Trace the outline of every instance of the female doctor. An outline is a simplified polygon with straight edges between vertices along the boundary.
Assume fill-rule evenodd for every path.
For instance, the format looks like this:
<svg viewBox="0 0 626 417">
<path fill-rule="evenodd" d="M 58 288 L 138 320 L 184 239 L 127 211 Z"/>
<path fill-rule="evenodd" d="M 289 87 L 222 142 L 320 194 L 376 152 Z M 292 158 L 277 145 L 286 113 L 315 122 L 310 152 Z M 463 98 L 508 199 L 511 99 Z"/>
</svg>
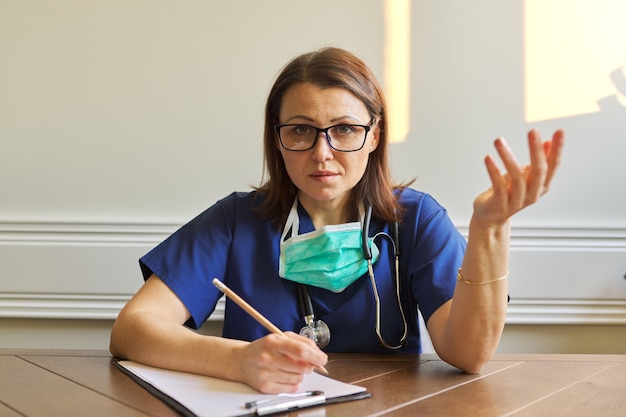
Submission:
<svg viewBox="0 0 626 417">
<path fill-rule="evenodd" d="M 255 191 L 230 194 L 196 217 L 139 260 L 145 284 L 121 311 L 111 331 L 111 354 L 155 366 L 240 381 L 266 393 L 296 391 L 305 374 L 326 363 L 328 352 L 417 353 L 421 350 L 417 314 L 420 309 L 437 354 L 448 363 L 468 373 L 477 373 L 495 351 L 503 330 L 507 305 L 510 216 L 537 201 L 548 189 L 559 163 L 565 134 L 557 130 L 550 141 L 542 142 L 537 131 L 528 132 L 530 164 L 521 166 L 502 137 L 495 141 L 495 149 L 507 172 L 501 173 L 490 155 L 484 161 L 492 186 L 475 199 L 467 242 L 454 227 L 445 210 L 431 196 L 392 181 L 388 159 L 387 117 L 383 94 L 377 80 L 362 61 L 344 49 L 326 48 L 294 58 L 277 77 L 266 103 L 264 140 L 265 180 Z M 200 327 L 213 311 L 221 293 L 211 282 L 217 277 L 289 336 L 271 334 L 246 313 L 227 299 L 222 337 L 202 335 L 190 329 Z"/>
</svg>

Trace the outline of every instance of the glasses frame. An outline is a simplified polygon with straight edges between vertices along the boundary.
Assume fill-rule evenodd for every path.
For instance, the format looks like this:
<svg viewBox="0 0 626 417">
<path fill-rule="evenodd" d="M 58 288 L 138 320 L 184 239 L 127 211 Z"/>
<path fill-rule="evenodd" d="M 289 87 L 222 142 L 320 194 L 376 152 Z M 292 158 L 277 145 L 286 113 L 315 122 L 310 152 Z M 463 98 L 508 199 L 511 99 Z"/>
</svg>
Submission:
<svg viewBox="0 0 626 417">
<path fill-rule="evenodd" d="M 330 126 L 324 128 L 320 128 L 307 124 L 302 123 L 284 124 L 275 125 L 274 128 L 278 136 L 281 145 L 285 150 L 293 152 L 303 152 L 314 148 L 318 140 L 321 132 L 323 133 L 328 145 L 334 150 L 340 152 L 355 152 L 360 150 L 364 147 L 367 136 L 373 123 L 373 119 L 368 125 L 354 124 L 343 123 Z M 333 146 L 332 141 L 328 132 L 330 129 L 341 126 L 360 127 L 365 129 L 365 133 L 361 145 L 357 149 L 349 150 L 341 150 Z M 288 127 L 290 126 L 305 126 L 316 130 L 315 138 L 310 147 L 303 149 L 288 149 L 283 142 L 280 131 L 282 127 Z"/>
</svg>

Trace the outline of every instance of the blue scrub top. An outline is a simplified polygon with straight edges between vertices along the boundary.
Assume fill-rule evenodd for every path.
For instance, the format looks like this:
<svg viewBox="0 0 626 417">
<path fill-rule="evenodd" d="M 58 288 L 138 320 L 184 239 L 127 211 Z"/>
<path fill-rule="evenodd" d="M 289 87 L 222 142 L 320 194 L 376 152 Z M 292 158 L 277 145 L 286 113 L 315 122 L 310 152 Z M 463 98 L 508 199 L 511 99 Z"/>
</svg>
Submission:
<svg viewBox="0 0 626 417">
<path fill-rule="evenodd" d="M 280 231 L 268 220 L 260 219 L 256 213 L 264 195 L 254 191 L 234 193 L 224 198 L 182 227 L 139 260 L 145 280 L 154 273 L 179 297 L 192 315 L 187 325 L 197 329 L 210 316 L 222 294 L 211 282 L 217 277 L 283 331 L 298 332 L 305 324 L 299 308 L 296 284 L 278 276 Z M 452 298 L 458 269 L 464 256 L 466 242 L 450 220 L 445 210 L 430 195 L 406 188 L 398 198 L 406 209 L 403 220 L 399 226 L 400 269 L 402 301 L 409 328 L 408 345 L 393 351 L 381 347 L 375 332 L 375 301 L 369 277 L 367 273 L 340 294 L 314 287 L 309 289 L 316 318 L 326 321 L 331 331 L 330 343 L 323 351 L 330 352 L 378 353 L 417 353 L 421 351 L 417 313 L 418 306 L 426 322 L 436 309 Z M 387 239 L 377 238 L 376 243 L 382 254 L 373 267 L 381 304 L 381 331 L 386 343 L 397 345 L 404 329 L 395 294 L 393 250 Z M 227 298 L 223 330 L 223 337 L 251 341 L 266 335 L 268 331 Z M 300 205 L 300 234 L 314 230 L 311 218 Z M 389 233 L 390 225 L 371 219 L 370 237 L 381 231 Z"/>
</svg>

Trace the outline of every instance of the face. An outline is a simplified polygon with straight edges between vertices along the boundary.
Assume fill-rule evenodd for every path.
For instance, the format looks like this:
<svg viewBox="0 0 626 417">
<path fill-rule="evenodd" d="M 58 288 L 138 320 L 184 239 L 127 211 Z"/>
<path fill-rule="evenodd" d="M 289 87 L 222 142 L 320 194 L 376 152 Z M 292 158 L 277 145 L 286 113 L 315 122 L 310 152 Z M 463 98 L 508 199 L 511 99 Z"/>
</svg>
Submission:
<svg viewBox="0 0 626 417">
<path fill-rule="evenodd" d="M 299 191 L 298 195 L 301 202 L 307 209 L 324 204 L 330 204 L 334 207 L 341 207 L 348 199 L 350 192 L 364 174 L 370 153 L 378 146 L 378 128 L 374 124 L 367 136 L 363 148 L 353 152 L 339 152 L 330 147 L 323 134 L 319 134 L 317 141 L 311 150 L 296 152 L 285 150 L 276 137 L 276 143 L 282 155 L 288 175 Z M 338 88 L 321 88 L 308 82 L 294 85 L 287 90 L 282 100 L 278 124 L 302 123 L 321 128 L 344 123 L 367 125 L 372 121 L 363 102 L 346 89 Z"/>
</svg>

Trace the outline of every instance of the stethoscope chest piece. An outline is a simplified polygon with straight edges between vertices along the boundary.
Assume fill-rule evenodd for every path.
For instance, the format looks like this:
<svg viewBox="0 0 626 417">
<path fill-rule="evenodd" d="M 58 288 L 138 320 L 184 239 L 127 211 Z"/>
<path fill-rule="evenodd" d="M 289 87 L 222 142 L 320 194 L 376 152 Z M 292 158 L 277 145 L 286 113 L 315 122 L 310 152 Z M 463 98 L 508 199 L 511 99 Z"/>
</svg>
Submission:
<svg viewBox="0 0 626 417">
<path fill-rule="evenodd" d="M 299 333 L 300 335 L 312 340 L 316 343 L 319 348 L 324 348 L 329 344 L 330 340 L 330 330 L 328 326 L 324 321 L 320 320 L 311 320 L 308 324 L 301 329 Z"/>
<path fill-rule="evenodd" d="M 312 340 L 316 343 L 319 348 L 324 348 L 330 343 L 330 330 L 328 326 L 324 321 L 316 319 L 314 314 L 310 295 L 309 294 L 307 286 L 298 283 L 298 292 L 300 307 L 305 322 L 305 326 L 301 328 L 299 334 Z"/>
</svg>

